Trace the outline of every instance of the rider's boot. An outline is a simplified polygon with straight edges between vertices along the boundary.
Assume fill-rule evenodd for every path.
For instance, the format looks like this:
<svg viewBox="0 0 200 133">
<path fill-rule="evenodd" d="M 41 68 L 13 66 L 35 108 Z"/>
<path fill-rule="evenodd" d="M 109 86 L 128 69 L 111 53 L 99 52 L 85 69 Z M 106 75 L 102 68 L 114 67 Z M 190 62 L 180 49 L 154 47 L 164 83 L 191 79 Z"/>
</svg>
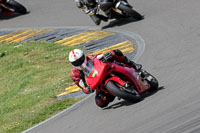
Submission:
<svg viewBox="0 0 200 133">
<path fill-rule="evenodd" d="M 108 17 L 107 17 L 99 14 L 95 15 L 105 22 L 109 21 L 108 20 Z"/>
<path fill-rule="evenodd" d="M 140 64 L 138 64 L 133 61 L 132 61 L 126 57 L 125 58 L 125 64 L 126 64 L 134 68 L 135 70 L 140 71 L 142 67 L 142 65 Z"/>
<path fill-rule="evenodd" d="M 90 15 L 90 17 L 96 25 L 100 25 L 101 21 L 101 20 L 95 13 L 94 15 Z"/>
</svg>

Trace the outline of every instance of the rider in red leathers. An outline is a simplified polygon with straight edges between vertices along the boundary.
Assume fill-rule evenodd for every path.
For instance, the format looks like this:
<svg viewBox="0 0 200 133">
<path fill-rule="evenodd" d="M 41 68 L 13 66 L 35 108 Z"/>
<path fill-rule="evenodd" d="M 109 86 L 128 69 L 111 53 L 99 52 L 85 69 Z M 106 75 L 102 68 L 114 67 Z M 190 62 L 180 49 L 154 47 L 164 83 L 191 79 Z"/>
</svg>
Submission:
<svg viewBox="0 0 200 133">
<path fill-rule="evenodd" d="M 113 61 L 114 60 L 118 62 L 123 63 L 134 68 L 135 69 L 139 71 L 142 67 L 142 65 L 141 64 L 137 64 L 134 62 L 130 60 L 125 56 L 123 54 L 120 50 L 113 50 L 109 52 L 103 53 L 105 54 L 91 55 L 85 56 L 85 55 L 82 50 L 77 49 L 75 49 L 71 51 L 69 55 L 69 60 L 74 67 L 71 72 L 71 77 L 75 84 L 82 89 L 84 93 L 88 94 L 93 92 L 93 91 L 87 84 L 84 77 L 84 68 L 86 67 L 87 61 L 92 59 L 96 58 L 103 62 L 109 61 Z M 102 107 L 102 108 L 107 106 L 109 103 L 113 101 L 115 97 L 102 91 L 96 90 L 96 95 L 95 99 L 97 106 Z"/>
</svg>

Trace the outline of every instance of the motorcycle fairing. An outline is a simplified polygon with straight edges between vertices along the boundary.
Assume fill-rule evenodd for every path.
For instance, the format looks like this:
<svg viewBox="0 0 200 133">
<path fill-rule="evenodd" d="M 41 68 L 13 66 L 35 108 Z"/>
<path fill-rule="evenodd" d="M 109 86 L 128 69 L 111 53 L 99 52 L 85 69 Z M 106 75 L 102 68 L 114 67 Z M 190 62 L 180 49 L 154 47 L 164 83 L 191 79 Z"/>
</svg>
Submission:
<svg viewBox="0 0 200 133">
<path fill-rule="evenodd" d="M 118 83 L 122 86 L 126 85 L 125 84 L 125 82 L 118 77 L 116 76 L 114 76 L 110 78 L 105 81 L 105 86 L 108 82 L 109 81 L 114 81 Z"/>
<path fill-rule="evenodd" d="M 140 94 L 144 92 L 150 88 L 149 84 L 144 84 L 142 80 L 137 71 L 135 71 L 135 69 L 124 66 L 121 66 L 117 64 L 113 63 L 104 63 L 98 60 L 99 59 L 94 59 L 89 61 L 88 60 L 87 66 L 85 71 L 86 75 L 85 78 L 87 83 L 90 87 L 90 88 L 94 90 L 98 87 L 102 87 L 101 88 L 106 85 L 107 82 L 111 80 L 116 82 L 123 86 L 124 86 L 125 82 L 128 81 L 135 86 L 135 87 Z M 119 73 L 123 75 L 124 75 L 123 78 L 116 76 L 112 73 Z M 106 78 L 108 79 L 105 79 Z"/>
<path fill-rule="evenodd" d="M 140 94 L 141 90 L 138 85 L 137 82 L 137 78 L 136 80 L 137 74 L 133 68 L 126 67 L 118 65 L 115 65 L 113 71 L 116 72 L 123 73 L 121 74 L 125 75 L 126 79 L 127 79 L 131 80 L 131 84 L 132 82 L 137 89 Z"/>
<path fill-rule="evenodd" d="M 108 66 L 107 64 L 102 62 L 97 59 L 92 59 L 94 60 L 89 60 L 86 66 L 86 71 L 85 69 L 86 76 L 85 78 L 87 83 L 90 87 L 90 88 L 94 90 L 101 82 L 102 84 L 103 77 L 104 79 L 104 74 L 105 74 L 107 69 L 104 69 Z"/>
</svg>

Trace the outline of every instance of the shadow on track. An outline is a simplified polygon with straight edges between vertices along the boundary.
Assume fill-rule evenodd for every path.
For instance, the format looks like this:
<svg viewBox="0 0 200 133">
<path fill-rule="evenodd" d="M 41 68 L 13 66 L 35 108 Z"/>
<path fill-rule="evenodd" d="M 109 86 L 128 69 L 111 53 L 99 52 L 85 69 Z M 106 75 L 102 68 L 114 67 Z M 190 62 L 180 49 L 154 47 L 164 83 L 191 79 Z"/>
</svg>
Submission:
<svg viewBox="0 0 200 133">
<path fill-rule="evenodd" d="M 115 109 L 123 106 L 130 106 L 134 104 L 135 104 L 137 103 L 133 103 L 126 101 L 123 100 L 123 101 L 118 102 L 107 107 L 103 108 L 103 110 L 111 109 Z M 162 86 L 158 88 L 158 90 L 152 92 L 148 92 L 142 95 L 143 100 L 147 97 L 149 97 L 154 94 L 161 90 L 165 89 L 164 86 Z"/>
<path fill-rule="evenodd" d="M 121 18 L 123 19 L 114 20 L 108 23 L 110 24 L 107 25 L 102 27 L 102 29 L 112 28 L 117 26 L 121 26 L 126 24 L 134 22 L 140 21 L 142 20 L 138 20 L 133 18 Z"/>
</svg>

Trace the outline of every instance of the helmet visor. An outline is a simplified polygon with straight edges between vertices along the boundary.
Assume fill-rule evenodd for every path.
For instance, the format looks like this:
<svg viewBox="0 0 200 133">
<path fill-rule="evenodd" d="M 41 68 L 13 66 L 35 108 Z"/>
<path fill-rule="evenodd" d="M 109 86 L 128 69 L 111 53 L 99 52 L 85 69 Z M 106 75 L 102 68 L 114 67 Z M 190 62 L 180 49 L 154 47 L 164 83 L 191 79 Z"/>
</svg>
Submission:
<svg viewBox="0 0 200 133">
<path fill-rule="evenodd" d="M 84 63 L 85 59 L 85 55 L 82 56 L 77 60 L 73 62 L 71 62 L 72 65 L 76 67 L 80 66 Z"/>
</svg>

